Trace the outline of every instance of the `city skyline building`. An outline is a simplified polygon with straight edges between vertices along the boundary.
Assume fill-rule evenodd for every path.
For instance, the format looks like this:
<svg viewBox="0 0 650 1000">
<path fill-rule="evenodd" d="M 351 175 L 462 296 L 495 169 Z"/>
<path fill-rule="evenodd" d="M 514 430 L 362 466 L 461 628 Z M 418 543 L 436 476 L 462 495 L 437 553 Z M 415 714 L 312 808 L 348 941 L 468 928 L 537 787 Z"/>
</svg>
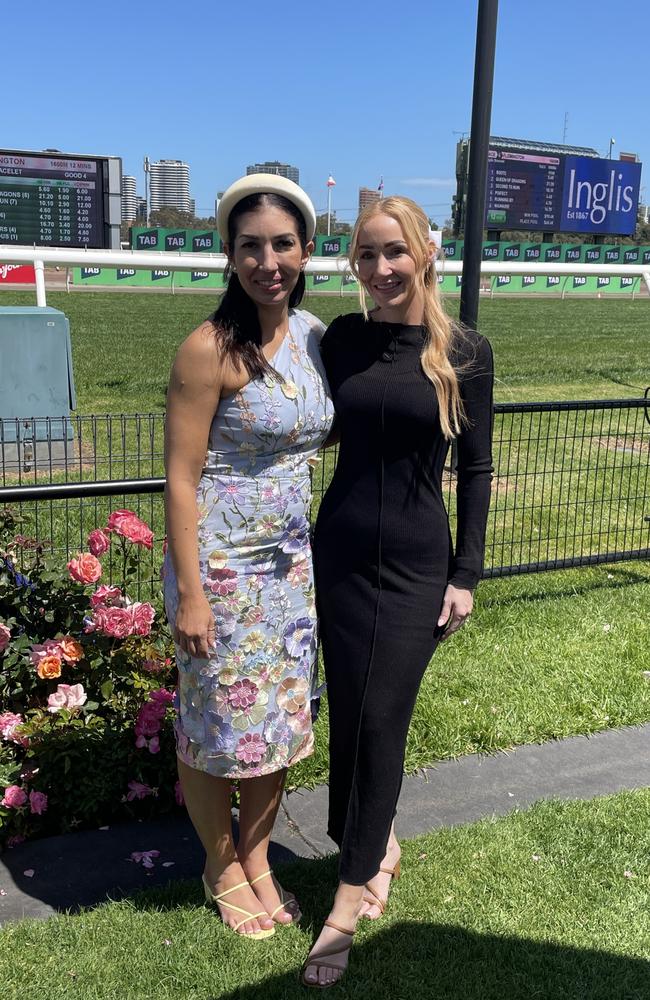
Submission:
<svg viewBox="0 0 650 1000">
<path fill-rule="evenodd" d="M 366 187 L 360 187 L 358 194 L 358 207 L 359 213 L 368 206 L 380 200 L 382 192 L 379 190 Z"/>
<path fill-rule="evenodd" d="M 299 170 L 297 167 L 277 161 L 266 161 L 263 163 L 252 164 L 247 166 L 246 171 L 247 175 L 258 173 L 269 173 L 285 177 L 299 184 Z"/>
<path fill-rule="evenodd" d="M 137 217 L 137 208 L 136 177 L 131 175 L 123 174 L 121 180 L 121 220 L 123 223 L 128 222 L 133 222 Z"/>
<path fill-rule="evenodd" d="M 164 159 L 150 163 L 150 190 L 149 194 L 150 212 L 166 207 L 172 207 L 185 212 L 191 212 L 191 200 L 189 190 L 189 165 L 181 160 Z"/>
</svg>

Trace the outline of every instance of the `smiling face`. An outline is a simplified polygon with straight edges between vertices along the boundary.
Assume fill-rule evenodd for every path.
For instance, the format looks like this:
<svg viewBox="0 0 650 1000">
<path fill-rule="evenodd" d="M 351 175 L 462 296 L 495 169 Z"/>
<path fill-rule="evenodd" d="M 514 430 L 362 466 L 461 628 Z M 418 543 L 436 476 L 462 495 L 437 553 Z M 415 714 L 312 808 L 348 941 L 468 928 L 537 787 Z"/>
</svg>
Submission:
<svg viewBox="0 0 650 1000">
<path fill-rule="evenodd" d="M 360 279 L 366 290 L 373 298 L 377 307 L 375 314 L 377 319 L 393 322 L 420 323 L 423 310 L 423 297 L 416 279 L 419 266 L 406 240 L 399 222 L 388 214 L 378 213 L 373 215 L 364 222 L 358 233 L 358 253 L 356 264 Z"/>
<path fill-rule="evenodd" d="M 274 205 L 262 204 L 259 208 L 242 214 L 236 221 L 236 230 L 232 244 L 225 247 L 230 262 L 236 269 L 242 288 L 259 307 L 277 307 L 287 305 L 289 297 L 296 286 L 302 268 L 307 262 L 313 245 L 302 246 L 296 221 L 289 213 Z"/>
</svg>

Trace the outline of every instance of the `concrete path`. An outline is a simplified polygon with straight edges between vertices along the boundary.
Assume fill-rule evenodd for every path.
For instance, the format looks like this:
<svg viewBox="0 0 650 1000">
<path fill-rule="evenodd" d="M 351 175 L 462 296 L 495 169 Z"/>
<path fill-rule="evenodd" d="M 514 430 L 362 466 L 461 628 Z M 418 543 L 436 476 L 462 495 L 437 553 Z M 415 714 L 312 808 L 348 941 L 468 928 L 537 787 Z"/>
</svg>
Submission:
<svg viewBox="0 0 650 1000">
<path fill-rule="evenodd" d="M 397 825 L 400 838 L 410 838 L 444 826 L 470 822 L 486 816 L 501 815 L 545 798 L 586 799 L 623 790 L 650 786 L 650 724 L 530 746 L 492 756 L 474 755 L 440 763 L 437 767 L 404 779 Z M 26 917 L 44 918 L 56 913 L 127 896 L 137 889 L 165 884 L 172 879 L 199 878 L 203 863 L 202 849 L 186 816 L 136 822 L 29 842 L 0 855 L 0 924 Z M 274 833 L 271 862 L 321 857 L 336 849 L 326 835 L 327 787 L 320 786 L 312 791 L 294 792 L 284 798 Z M 153 869 L 149 870 L 130 859 L 132 852 L 159 850 Z"/>
</svg>

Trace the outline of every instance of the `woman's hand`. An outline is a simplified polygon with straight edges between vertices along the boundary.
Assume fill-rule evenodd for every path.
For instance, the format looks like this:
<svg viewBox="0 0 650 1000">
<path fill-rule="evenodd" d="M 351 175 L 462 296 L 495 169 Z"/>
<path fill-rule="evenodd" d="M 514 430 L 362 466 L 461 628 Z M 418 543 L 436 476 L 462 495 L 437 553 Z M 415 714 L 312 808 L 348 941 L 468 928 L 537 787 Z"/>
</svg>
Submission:
<svg viewBox="0 0 650 1000">
<path fill-rule="evenodd" d="M 458 630 L 471 613 L 473 608 L 473 594 L 471 590 L 458 588 L 450 584 L 446 588 L 440 615 L 437 623 L 438 627 L 446 626 L 440 640 L 445 641 Z"/>
<path fill-rule="evenodd" d="M 196 658 L 208 658 L 216 643 L 216 632 L 214 615 L 208 600 L 202 595 L 192 598 L 180 598 L 175 620 L 174 639 L 181 649 Z"/>
</svg>

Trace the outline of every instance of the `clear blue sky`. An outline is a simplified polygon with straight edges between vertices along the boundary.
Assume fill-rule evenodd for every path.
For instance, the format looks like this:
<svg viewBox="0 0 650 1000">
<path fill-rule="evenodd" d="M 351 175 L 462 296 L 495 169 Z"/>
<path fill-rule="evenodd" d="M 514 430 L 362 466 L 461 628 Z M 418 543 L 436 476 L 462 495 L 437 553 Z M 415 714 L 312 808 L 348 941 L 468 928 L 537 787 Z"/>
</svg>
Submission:
<svg viewBox="0 0 650 1000">
<path fill-rule="evenodd" d="M 456 141 L 470 125 L 477 0 L 329 0 L 321 5 L 298 0 L 189 0 L 185 3 L 144 0 L 107 3 L 37 1 L 3 6 L 2 72 L 5 83 L 0 132 L 1 147 L 121 155 L 124 172 L 136 175 L 142 193 L 142 158 L 177 158 L 189 162 L 191 187 L 198 214 L 212 215 L 215 193 L 243 174 L 248 163 L 275 158 L 299 166 L 301 181 L 321 212 L 326 206 L 326 180 L 330 170 L 337 181 L 332 204 L 341 220 L 355 219 L 359 185 L 376 187 L 383 175 L 385 192 L 411 195 L 440 224 L 449 216 L 454 180 Z M 501 0 L 491 132 L 496 135 L 561 142 L 568 111 L 567 142 L 607 152 L 610 136 L 616 139 L 615 151 L 634 151 L 650 162 L 650 133 L 647 103 L 647 26 L 640 0 Z M 649 162 L 642 176 L 642 195 L 650 196 Z"/>
</svg>

